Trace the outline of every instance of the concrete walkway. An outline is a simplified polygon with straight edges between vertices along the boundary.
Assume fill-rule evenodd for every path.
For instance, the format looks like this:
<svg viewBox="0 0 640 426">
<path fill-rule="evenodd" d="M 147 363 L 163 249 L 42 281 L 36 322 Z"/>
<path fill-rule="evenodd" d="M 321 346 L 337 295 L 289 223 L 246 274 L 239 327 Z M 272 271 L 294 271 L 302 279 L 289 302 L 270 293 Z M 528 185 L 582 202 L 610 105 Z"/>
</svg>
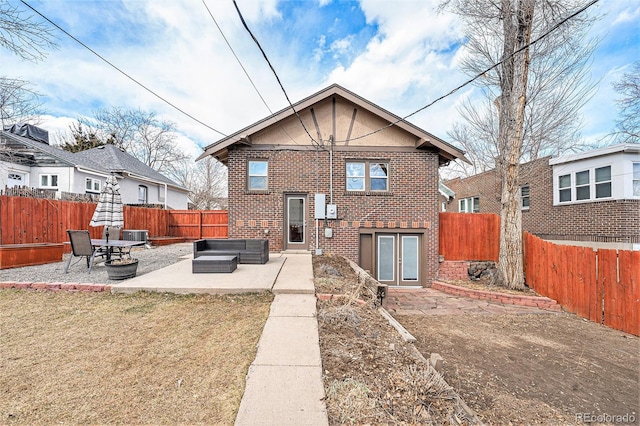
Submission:
<svg viewBox="0 0 640 426">
<path fill-rule="evenodd" d="M 327 425 L 328 421 L 324 398 L 324 393 L 314 290 L 311 254 L 287 254 L 285 262 L 272 290 L 276 295 L 258 345 L 257 355 L 248 372 L 245 390 L 236 420 L 235 425 Z"/>
</svg>

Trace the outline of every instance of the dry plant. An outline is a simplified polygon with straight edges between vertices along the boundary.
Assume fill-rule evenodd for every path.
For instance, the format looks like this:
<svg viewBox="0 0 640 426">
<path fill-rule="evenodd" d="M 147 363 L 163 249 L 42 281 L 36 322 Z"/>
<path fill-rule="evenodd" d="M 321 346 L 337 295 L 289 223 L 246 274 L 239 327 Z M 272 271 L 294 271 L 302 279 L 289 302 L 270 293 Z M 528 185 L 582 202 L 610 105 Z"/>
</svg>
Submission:
<svg viewBox="0 0 640 426">
<path fill-rule="evenodd" d="M 373 409 L 374 410 L 377 402 L 370 389 L 366 384 L 351 378 L 341 380 L 335 380 L 327 387 L 327 399 L 331 405 L 337 412 L 337 419 L 340 424 L 362 424 Z"/>
</svg>

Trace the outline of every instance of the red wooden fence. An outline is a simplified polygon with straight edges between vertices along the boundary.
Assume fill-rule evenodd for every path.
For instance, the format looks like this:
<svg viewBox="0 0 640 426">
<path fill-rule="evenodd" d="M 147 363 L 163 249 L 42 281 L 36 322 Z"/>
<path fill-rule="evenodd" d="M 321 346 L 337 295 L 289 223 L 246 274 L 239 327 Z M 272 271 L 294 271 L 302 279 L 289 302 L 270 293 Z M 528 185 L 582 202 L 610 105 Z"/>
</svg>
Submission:
<svg viewBox="0 0 640 426">
<path fill-rule="evenodd" d="M 168 231 L 171 236 L 185 237 L 190 239 L 209 238 L 228 238 L 228 211 L 178 210 L 169 211 L 169 226 Z"/>
<path fill-rule="evenodd" d="M 93 238 L 100 238 L 103 227 L 90 227 L 89 224 L 97 203 L 78 202 L 7 196 L 0 196 L 0 244 L 60 243 L 67 241 L 66 229 L 89 229 Z M 147 229 L 149 237 L 166 236 L 186 237 L 190 239 L 207 238 L 228 238 L 227 211 L 176 211 L 136 207 L 124 206 L 124 220 L 126 229 Z"/>
<path fill-rule="evenodd" d="M 498 261 L 500 229 L 500 216 L 493 214 L 480 214 L 441 212 L 439 216 L 439 254 L 444 256 L 445 260 L 455 260 Z"/>
<path fill-rule="evenodd" d="M 640 335 L 640 252 L 636 251 L 599 249 L 595 251 L 591 248 L 574 246 L 558 245 L 540 239 L 528 233 L 524 233 L 525 261 L 524 259 L 526 283 L 538 293 L 556 300 L 567 310 L 595 322 L 636 335 Z"/>
</svg>

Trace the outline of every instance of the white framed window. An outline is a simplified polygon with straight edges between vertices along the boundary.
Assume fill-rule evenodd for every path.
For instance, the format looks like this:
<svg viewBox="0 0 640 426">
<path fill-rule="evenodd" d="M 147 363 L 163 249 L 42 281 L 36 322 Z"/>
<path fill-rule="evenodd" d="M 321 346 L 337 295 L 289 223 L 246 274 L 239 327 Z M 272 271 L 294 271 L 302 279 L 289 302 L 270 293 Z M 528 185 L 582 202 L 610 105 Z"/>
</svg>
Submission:
<svg viewBox="0 0 640 426">
<path fill-rule="evenodd" d="M 147 187 L 143 185 L 139 185 L 138 188 L 138 203 L 141 204 L 147 204 L 148 202 L 148 189 Z"/>
<path fill-rule="evenodd" d="M 568 202 L 572 200 L 571 179 L 571 174 L 559 176 L 559 202 Z"/>
<path fill-rule="evenodd" d="M 268 161 L 264 160 L 249 160 L 247 170 L 247 189 L 250 191 L 268 191 Z"/>
<path fill-rule="evenodd" d="M 459 212 L 470 213 L 478 213 L 480 210 L 480 206 L 479 208 L 480 202 L 479 197 L 470 197 L 459 200 Z"/>
<path fill-rule="evenodd" d="M 389 163 L 385 161 L 371 160 L 366 161 L 346 161 L 346 190 L 356 192 L 389 192 Z"/>
<path fill-rule="evenodd" d="M 595 168 L 595 198 L 608 198 L 612 196 L 611 168 L 611 166 Z"/>
<path fill-rule="evenodd" d="M 633 192 L 632 192 L 634 197 L 640 197 L 640 162 L 636 163 L 633 163 L 633 180 L 632 182 Z"/>
<path fill-rule="evenodd" d="M 529 210 L 530 206 L 530 189 L 529 185 L 525 185 L 521 187 L 520 186 L 521 207 L 522 210 Z"/>
<path fill-rule="evenodd" d="M 43 188 L 57 188 L 58 186 L 58 175 L 52 174 L 41 174 L 40 177 L 40 187 Z"/>
<path fill-rule="evenodd" d="M 569 174 L 562 175 L 558 177 L 558 201 L 561 203 L 566 203 L 574 201 L 591 201 L 599 199 L 612 198 L 612 167 L 608 164 L 607 166 L 591 168 L 586 170 L 582 170 Z"/>
<path fill-rule="evenodd" d="M 98 179 L 90 178 L 86 178 L 85 183 L 85 188 L 86 192 L 99 193 L 101 189 L 101 181 Z"/>
</svg>

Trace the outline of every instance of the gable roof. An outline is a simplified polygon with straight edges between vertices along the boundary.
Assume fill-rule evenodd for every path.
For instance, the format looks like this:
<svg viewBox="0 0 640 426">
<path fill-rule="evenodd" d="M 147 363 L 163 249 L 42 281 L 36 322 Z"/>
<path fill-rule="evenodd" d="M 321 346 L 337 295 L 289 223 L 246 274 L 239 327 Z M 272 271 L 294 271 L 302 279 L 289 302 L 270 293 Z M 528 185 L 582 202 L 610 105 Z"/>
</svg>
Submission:
<svg viewBox="0 0 640 426">
<path fill-rule="evenodd" d="M 187 189 L 179 185 L 159 172 L 148 166 L 131 155 L 110 144 L 88 150 L 72 153 L 48 144 L 2 130 L 0 129 L 3 141 L 14 154 L 18 158 L 27 166 L 82 167 L 88 171 L 104 174 L 116 173 L 171 186 L 176 189 L 186 191 Z"/>
<path fill-rule="evenodd" d="M 417 137 L 416 149 L 436 148 L 442 160 L 447 161 L 459 158 L 467 162 L 463 152 L 447 142 L 404 120 L 400 117 L 390 112 L 337 84 L 334 84 L 294 104 L 294 108 L 288 107 L 269 116 L 206 147 L 203 153 L 195 160 L 197 161 L 209 155 L 218 157 L 234 144 L 245 143 L 248 137 L 293 115 L 312 106 L 321 101 L 333 96 L 338 96 L 376 115 L 398 127 L 412 134 Z"/>
</svg>

